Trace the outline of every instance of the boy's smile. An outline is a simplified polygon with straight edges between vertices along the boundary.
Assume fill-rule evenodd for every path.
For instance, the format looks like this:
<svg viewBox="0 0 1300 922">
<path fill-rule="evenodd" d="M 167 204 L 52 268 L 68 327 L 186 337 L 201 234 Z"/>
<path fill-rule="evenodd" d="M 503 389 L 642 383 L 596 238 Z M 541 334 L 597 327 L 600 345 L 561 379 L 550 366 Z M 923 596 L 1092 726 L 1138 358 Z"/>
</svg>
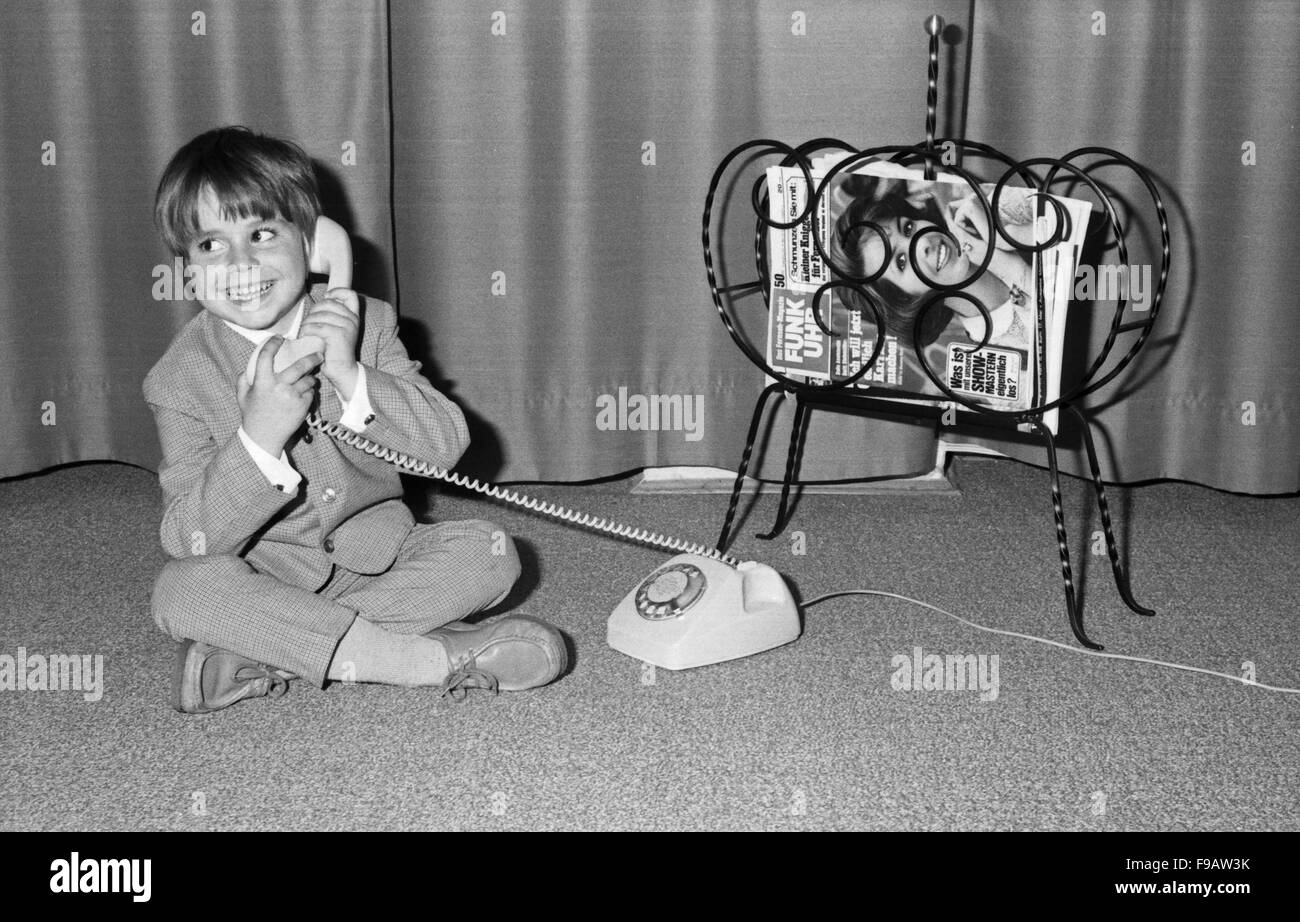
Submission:
<svg viewBox="0 0 1300 922">
<path fill-rule="evenodd" d="M 292 313 L 305 293 L 308 270 L 307 241 L 295 225 L 280 218 L 265 219 L 254 216 L 244 218 L 223 215 L 214 194 L 208 189 L 198 203 L 197 215 L 199 231 L 186 252 L 187 262 L 203 271 L 198 298 L 203 307 L 220 318 L 246 328 L 284 334 L 292 323 Z"/>
</svg>

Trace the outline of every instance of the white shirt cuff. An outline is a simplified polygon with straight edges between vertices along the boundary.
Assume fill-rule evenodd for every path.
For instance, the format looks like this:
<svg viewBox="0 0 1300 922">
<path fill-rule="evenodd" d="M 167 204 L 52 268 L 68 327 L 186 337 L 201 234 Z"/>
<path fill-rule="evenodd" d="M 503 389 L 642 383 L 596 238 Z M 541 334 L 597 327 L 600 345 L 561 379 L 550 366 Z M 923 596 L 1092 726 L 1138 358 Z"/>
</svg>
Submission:
<svg viewBox="0 0 1300 922">
<path fill-rule="evenodd" d="M 373 409 L 368 397 L 367 388 L 367 379 L 364 365 L 358 364 L 357 380 L 351 401 L 345 401 L 339 394 L 340 404 L 344 410 L 338 423 L 356 432 L 362 432 L 374 418 Z"/>
<path fill-rule="evenodd" d="M 279 459 L 273 456 L 251 439 L 242 427 L 237 431 L 240 439 L 256 465 L 270 483 L 283 492 L 290 493 L 296 492 L 303 477 L 290 465 L 286 454 L 282 451 Z"/>
</svg>

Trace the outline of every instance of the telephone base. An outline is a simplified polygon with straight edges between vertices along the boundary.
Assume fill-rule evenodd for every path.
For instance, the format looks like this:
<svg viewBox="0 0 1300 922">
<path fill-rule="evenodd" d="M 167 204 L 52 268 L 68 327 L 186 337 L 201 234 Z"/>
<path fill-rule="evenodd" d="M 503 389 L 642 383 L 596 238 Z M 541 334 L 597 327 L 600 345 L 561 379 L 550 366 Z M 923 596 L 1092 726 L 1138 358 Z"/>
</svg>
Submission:
<svg viewBox="0 0 1300 922">
<path fill-rule="evenodd" d="M 735 569 L 713 558 L 684 554 L 674 557 L 636 586 L 612 613 L 607 624 L 607 643 L 615 650 L 642 661 L 671 670 L 694 668 L 753 655 L 796 640 L 801 632 L 798 610 L 783 578 L 772 568 L 749 561 Z"/>
</svg>

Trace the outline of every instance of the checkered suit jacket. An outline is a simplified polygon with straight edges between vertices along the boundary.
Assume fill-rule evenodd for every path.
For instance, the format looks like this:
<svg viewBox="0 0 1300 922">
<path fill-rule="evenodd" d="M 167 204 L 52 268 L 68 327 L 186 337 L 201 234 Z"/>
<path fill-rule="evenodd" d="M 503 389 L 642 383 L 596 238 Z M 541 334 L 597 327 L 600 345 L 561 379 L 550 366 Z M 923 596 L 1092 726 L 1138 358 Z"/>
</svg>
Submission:
<svg viewBox="0 0 1300 922">
<path fill-rule="evenodd" d="M 296 494 L 283 492 L 268 482 L 237 435 L 242 420 L 234 384 L 255 346 L 205 310 L 183 329 L 144 381 L 144 394 L 156 418 L 164 457 L 159 473 L 165 501 L 160 540 L 169 557 L 179 558 L 202 553 L 240 555 L 259 570 L 314 591 L 328 580 L 334 561 L 356 572 L 374 574 L 388 569 L 415 521 L 403 502 L 399 475 L 390 464 L 303 427 L 285 448 L 291 463 L 303 478 Z M 396 312 L 389 304 L 362 296 L 358 360 L 366 366 L 367 393 L 375 414 L 363 434 L 377 442 L 443 467 L 452 468 L 469 443 L 462 411 L 430 385 L 397 337 Z M 338 420 L 343 408 L 331 385 L 321 378 L 319 411 L 324 418 Z M 323 295 L 324 285 L 310 293 L 313 303 Z"/>
</svg>

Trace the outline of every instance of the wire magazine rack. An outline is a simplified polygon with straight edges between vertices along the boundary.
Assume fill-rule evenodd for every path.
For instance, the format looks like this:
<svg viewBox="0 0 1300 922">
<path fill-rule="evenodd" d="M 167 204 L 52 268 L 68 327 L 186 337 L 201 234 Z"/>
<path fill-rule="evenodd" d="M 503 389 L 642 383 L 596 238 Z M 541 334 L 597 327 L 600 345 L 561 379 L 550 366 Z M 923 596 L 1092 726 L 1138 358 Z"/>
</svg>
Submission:
<svg viewBox="0 0 1300 922">
<path fill-rule="evenodd" d="M 708 284 L 720 318 L 735 344 L 771 381 L 757 399 L 716 549 L 725 553 L 764 412 L 771 400 L 794 396 L 796 403 L 778 511 L 772 530 L 757 536 L 768 541 L 783 532 L 791 515 L 790 493 L 802 453 L 809 412 L 812 406 L 937 418 L 951 409 L 961 409 L 969 422 L 1032 432 L 1042 441 L 1046 454 L 1067 615 L 1075 638 L 1088 649 L 1102 649 L 1084 630 L 1071 567 L 1054 434 L 1043 416 L 1057 410 L 1073 419 L 1082 434 L 1113 576 L 1121 597 L 1131 610 L 1146 617 L 1155 613 L 1135 600 L 1115 535 L 1090 422 L 1081 401 L 1116 378 L 1138 356 L 1156 321 L 1169 274 L 1170 236 L 1166 208 L 1153 180 L 1144 168 L 1120 152 L 1103 147 L 1082 147 L 1057 158 L 1041 157 L 1018 161 L 990 146 L 964 138 L 935 138 L 939 40 L 944 20 L 933 15 L 924 22 L 930 40 L 925 142 L 859 149 L 834 138 L 819 138 L 794 147 L 776 140 L 760 139 L 741 144 L 724 157 L 713 174 L 704 206 L 702 243 Z M 1027 410 L 998 410 L 954 391 L 932 367 L 921 344 L 922 325 L 930 311 L 952 297 L 970 302 L 984 319 L 984 349 L 993 325 L 986 305 L 965 289 L 987 268 L 994 246 L 987 245 L 983 264 L 960 284 L 942 285 L 917 272 L 931 290 L 922 299 L 910 344 L 920 368 L 943 396 L 928 398 L 928 403 L 901 402 L 884 389 L 859 384 L 876 363 L 885 344 L 885 324 L 879 308 L 862 287 L 880 275 L 860 278 L 836 266 L 817 230 L 816 217 L 809 221 L 816 250 L 833 276 L 813 295 L 811 315 L 830 342 L 836 335 L 818 307 L 827 292 L 835 288 L 856 289 L 875 313 L 875 348 L 851 377 L 827 381 L 794 376 L 775 369 L 739 326 L 736 298 L 759 291 L 766 309 L 771 311 L 767 240 L 769 230 L 794 228 L 818 213 L 821 199 L 836 176 L 879 160 L 923 170 L 925 180 L 933 180 L 938 167 L 969 184 L 983 210 L 986 226 L 1022 253 L 1036 253 L 1057 242 L 1064 226 L 1064 210 L 1048 195 L 1059 183 L 1088 188 L 1099 203 L 1105 219 L 1100 227 L 1089 227 L 1089 239 L 1099 230 L 1108 233 L 1121 267 L 1129 265 L 1127 240 L 1116 205 L 1091 173 L 1099 168 L 1120 166 L 1136 176 L 1149 194 L 1159 226 L 1161 262 L 1149 309 L 1141 319 L 1124 322 L 1127 292 L 1120 291 L 1101 351 L 1081 376 L 1050 401 L 1037 392 Z M 780 166 L 800 169 L 811 193 L 803 210 L 791 222 L 781 223 L 769 215 L 765 179 L 761 174 L 753 186 L 755 279 L 727 286 L 719 282 L 719 251 L 713 232 L 715 197 L 733 164 L 773 155 L 781 157 Z M 1031 245 L 1017 242 L 1006 232 L 997 205 L 1002 191 L 1012 179 L 1039 193 L 1040 210 L 1052 205 L 1058 216 L 1054 238 Z M 952 160 L 965 161 L 968 154 L 1003 166 L 989 199 L 975 176 Z M 813 183 L 812 157 L 822 151 L 843 155 L 818 184 Z M 1043 260 L 1037 260 L 1035 300 L 1036 310 L 1044 304 Z M 916 267 L 919 234 L 913 236 L 908 258 Z M 1121 355 L 1117 349 L 1121 336 L 1136 334 Z M 1113 352 L 1119 356 L 1108 369 Z"/>
</svg>

